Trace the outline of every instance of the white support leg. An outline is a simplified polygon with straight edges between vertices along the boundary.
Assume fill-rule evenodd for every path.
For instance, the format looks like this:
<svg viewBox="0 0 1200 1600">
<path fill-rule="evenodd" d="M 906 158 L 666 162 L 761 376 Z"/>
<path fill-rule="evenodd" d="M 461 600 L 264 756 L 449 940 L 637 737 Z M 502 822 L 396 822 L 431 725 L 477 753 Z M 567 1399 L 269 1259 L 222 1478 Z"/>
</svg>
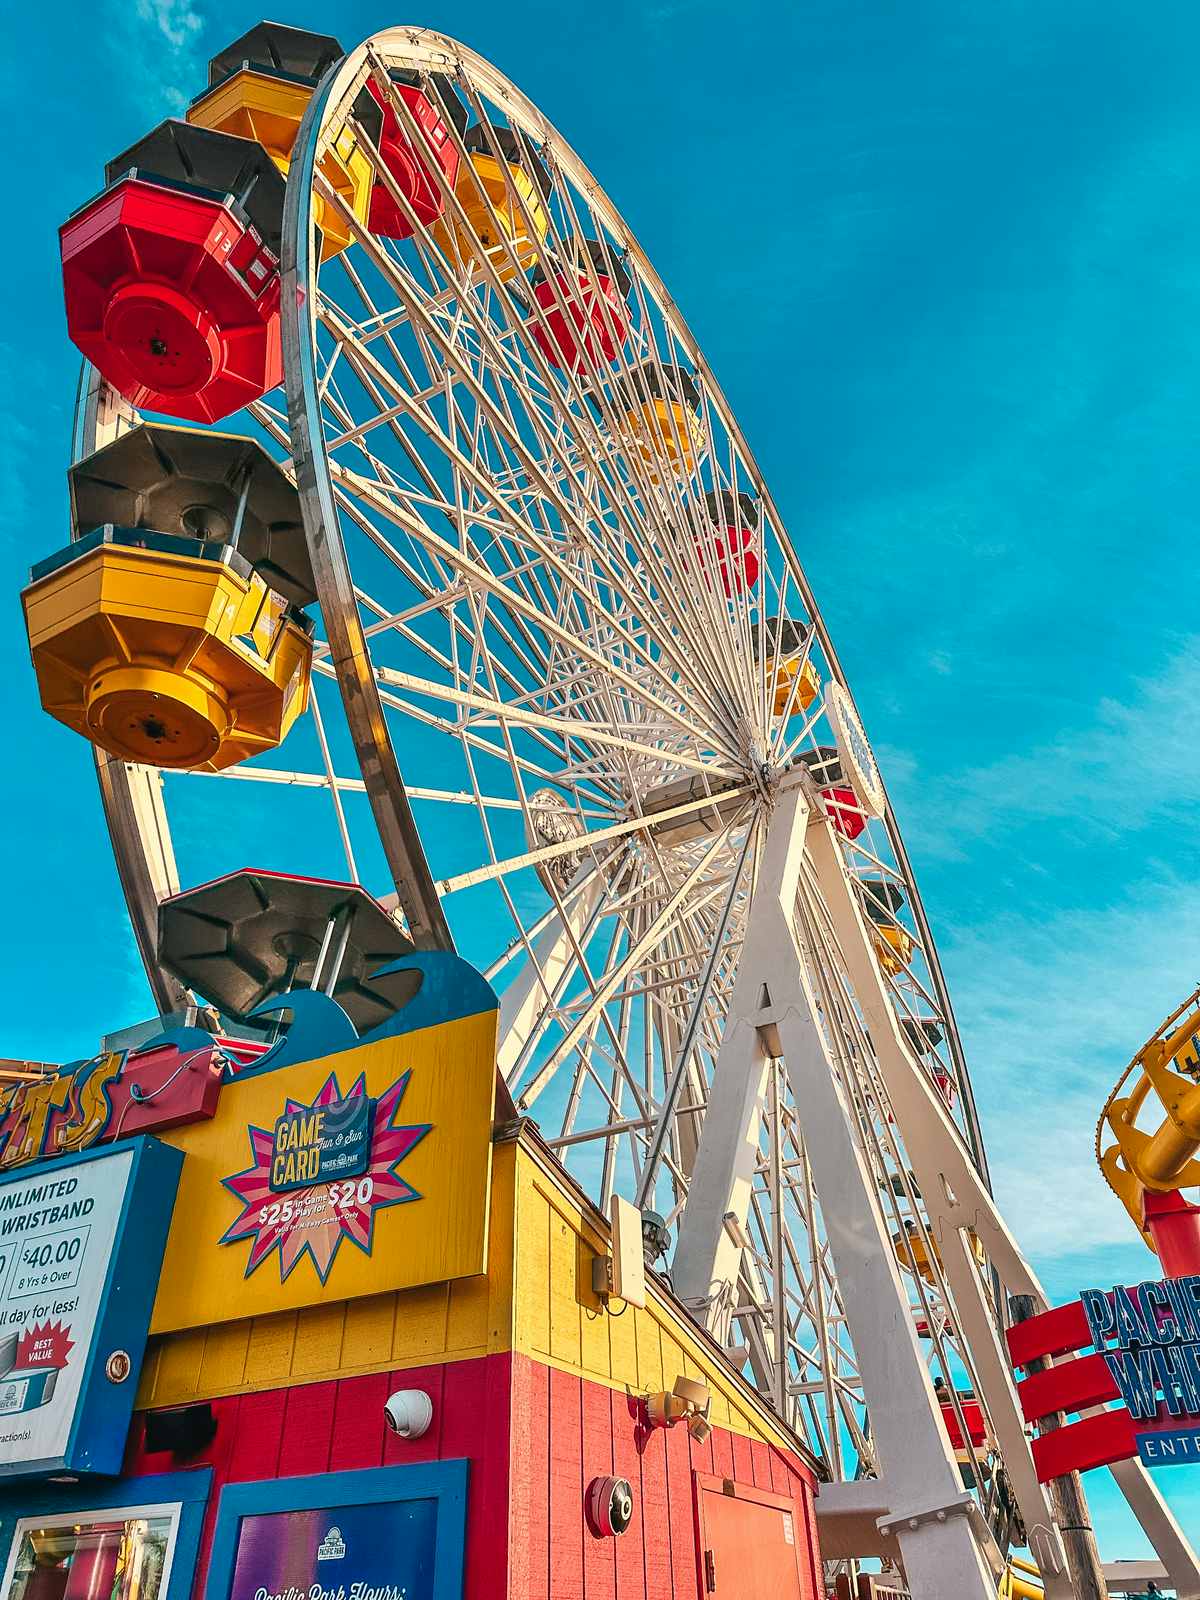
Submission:
<svg viewBox="0 0 1200 1600">
<path fill-rule="evenodd" d="M 973 1497 L 963 1491 L 921 1350 L 871 1176 L 825 1049 L 792 921 L 808 808 L 797 787 L 784 791 L 769 829 L 760 876 L 752 898 L 746 939 L 673 1268 L 676 1291 L 691 1302 L 710 1301 L 736 1279 L 736 1247 L 723 1223 L 729 1211 L 745 1223 L 767 1068 L 766 1037 L 785 1060 L 794 1102 L 804 1107 L 806 1147 L 854 1344 L 890 1509 L 880 1530 L 897 1538 L 914 1600 L 995 1600 L 998 1559 Z"/>
<path fill-rule="evenodd" d="M 567 904 L 565 916 L 555 916 L 534 943 L 532 959 L 527 956 L 516 976 L 501 996 L 498 1026 L 497 1064 L 501 1076 L 510 1083 L 543 1009 L 555 1001 L 559 987 L 567 975 L 575 958 L 575 945 L 580 941 L 594 913 L 603 884 L 599 873 L 593 872 L 592 881 Z M 591 870 L 588 862 L 583 870 Z"/>
<path fill-rule="evenodd" d="M 1050 1304 L 1039 1281 L 1007 1227 L 978 1172 L 942 1098 L 910 1052 L 883 983 L 863 919 L 830 824 L 816 821 L 808 833 L 810 854 L 904 1142 L 935 1236 L 939 1241 L 958 1314 L 983 1390 L 983 1397 L 1019 1505 L 1051 1596 L 1073 1594 L 1065 1573 L 1065 1553 L 1032 1463 L 1006 1352 L 1000 1346 L 994 1322 L 979 1305 L 982 1289 L 961 1230 L 975 1230 L 1010 1291 L 1031 1294 L 1043 1306 Z M 1200 1594 L 1200 1562 L 1140 1462 L 1126 1462 L 1112 1468 L 1114 1476 L 1181 1594 Z M 1051 1570 L 1062 1559 L 1058 1575 Z"/>
<path fill-rule="evenodd" d="M 728 1343 L 728 1313 L 736 1292 L 741 1249 L 724 1225 L 725 1214 L 732 1212 L 744 1226 L 757 1159 L 761 1113 L 765 1100 L 769 1059 L 753 1019 L 761 1011 L 763 991 L 786 981 L 787 965 L 773 941 L 781 906 L 794 904 L 803 849 L 808 806 L 799 784 L 783 792 L 769 828 L 747 918 L 746 934 L 709 1095 L 708 1106 L 672 1265 L 672 1281 L 676 1292 L 708 1326 L 721 1343 Z"/>
<path fill-rule="evenodd" d="M 957 1466 L 939 1418 L 939 1407 L 908 1305 L 891 1241 L 875 1198 L 875 1186 L 816 1025 L 812 1003 L 794 983 L 786 1000 L 774 1008 L 794 1102 L 805 1108 L 806 1146 L 855 1350 L 890 1509 L 878 1526 L 897 1538 L 913 1600 L 973 1599 L 995 1594 L 998 1574 L 989 1553 L 990 1537 L 972 1497 L 963 1490 Z"/>
</svg>

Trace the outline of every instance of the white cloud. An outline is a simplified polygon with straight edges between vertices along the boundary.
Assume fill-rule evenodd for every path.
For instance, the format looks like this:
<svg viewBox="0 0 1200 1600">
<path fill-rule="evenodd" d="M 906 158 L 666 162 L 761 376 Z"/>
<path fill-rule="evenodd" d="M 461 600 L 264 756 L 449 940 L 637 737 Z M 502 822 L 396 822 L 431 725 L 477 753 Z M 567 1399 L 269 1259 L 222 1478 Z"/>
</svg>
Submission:
<svg viewBox="0 0 1200 1600">
<path fill-rule="evenodd" d="M 1031 749 L 1020 749 L 1020 729 L 1013 730 L 1016 751 L 987 764 L 938 774 L 939 805 L 931 805 L 922 774 L 909 755 L 882 747 L 879 756 L 911 847 L 925 859 L 960 860 L 971 841 L 1000 836 L 1026 824 L 1069 822 L 1078 837 L 1098 843 L 1146 826 L 1169 813 L 1200 804 L 1200 768 L 1189 733 L 1200 698 L 1200 638 L 1190 637 L 1171 656 L 1157 676 L 1136 679 L 1127 699 L 1104 697 L 1086 709 L 1087 725 L 1063 728 L 1054 738 Z"/>
<path fill-rule="evenodd" d="M 970 1063 L 998 1199 L 1023 1248 L 1036 1260 L 1138 1242 L 1130 1221 L 1097 1170 L 1093 1149 L 1095 1127 L 1105 1099 L 1136 1050 L 1200 977 L 1200 903 L 1191 884 L 1162 879 L 1145 882 L 1111 908 L 1069 909 L 1029 917 L 1004 909 L 982 926 L 946 929 L 939 941 Z"/>
<path fill-rule="evenodd" d="M 144 108 L 147 130 L 163 114 L 180 114 L 205 84 L 204 56 L 198 45 L 207 23 L 203 9 L 191 0 L 137 0 L 133 8 L 119 0 L 109 0 L 106 9 L 105 39 L 112 58 L 119 67 L 121 88 Z"/>
<path fill-rule="evenodd" d="M 173 50 L 179 51 L 191 45 L 203 28 L 203 19 L 188 0 L 137 0 L 136 9 L 139 20 L 152 25 Z"/>
</svg>

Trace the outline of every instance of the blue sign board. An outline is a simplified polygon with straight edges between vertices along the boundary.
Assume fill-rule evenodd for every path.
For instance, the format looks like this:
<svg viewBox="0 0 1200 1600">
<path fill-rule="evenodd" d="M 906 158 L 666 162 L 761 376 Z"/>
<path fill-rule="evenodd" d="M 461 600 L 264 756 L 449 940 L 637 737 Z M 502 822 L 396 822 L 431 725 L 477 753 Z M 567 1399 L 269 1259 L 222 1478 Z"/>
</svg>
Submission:
<svg viewBox="0 0 1200 1600">
<path fill-rule="evenodd" d="M 1200 1424 L 1185 1428 L 1138 1433 L 1136 1441 L 1140 1458 L 1146 1466 L 1195 1464 L 1200 1463 Z"/>
<path fill-rule="evenodd" d="M 120 1469 L 183 1156 L 180 1150 L 144 1137 L 20 1167 L 0 1180 L 0 1479 L 30 1478 L 65 1472 L 117 1474 Z"/>
<path fill-rule="evenodd" d="M 269 1178 L 270 1191 L 281 1193 L 363 1175 L 370 1164 L 375 1100 L 359 1093 L 324 1105 L 297 1107 L 293 1105 L 275 1121 Z"/>
<path fill-rule="evenodd" d="M 207 1589 L 208 1600 L 462 1600 L 468 1463 L 458 1459 L 225 1485 L 221 1491 Z"/>
<path fill-rule="evenodd" d="M 432 1497 L 371 1504 L 344 1504 L 325 1509 L 289 1510 L 242 1518 L 229 1600 L 390 1600 L 431 1600 L 433 1593 L 438 1502 Z"/>
</svg>

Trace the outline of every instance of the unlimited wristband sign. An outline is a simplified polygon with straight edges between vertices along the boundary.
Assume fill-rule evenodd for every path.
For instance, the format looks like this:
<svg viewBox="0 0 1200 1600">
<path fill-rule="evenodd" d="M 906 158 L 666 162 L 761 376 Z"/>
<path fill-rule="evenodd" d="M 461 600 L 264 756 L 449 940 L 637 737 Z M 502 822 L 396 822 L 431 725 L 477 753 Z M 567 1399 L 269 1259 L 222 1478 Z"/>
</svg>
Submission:
<svg viewBox="0 0 1200 1600">
<path fill-rule="evenodd" d="M 107 1426 L 123 1411 L 126 1426 L 135 1383 L 128 1382 L 121 1397 L 103 1374 L 103 1363 L 116 1345 L 139 1360 L 180 1161 L 177 1153 L 150 1141 L 142 1140 L 114 1150 L 37 1164 L 0 1184 L 0 1477 L 39 1472 L 61 1465 L 83 1470 L 117 1470 L 121 1443 Z M 119 1316 L 110 1315 L 109 1296 L 120 1263 L 123 1304 Z M 134 1188 L 141 1188 L 154 1215 L 131 1217 Z M 147 1231 L 157 1237 L 157 1254 L 145 1248 Z"/>
</svg>

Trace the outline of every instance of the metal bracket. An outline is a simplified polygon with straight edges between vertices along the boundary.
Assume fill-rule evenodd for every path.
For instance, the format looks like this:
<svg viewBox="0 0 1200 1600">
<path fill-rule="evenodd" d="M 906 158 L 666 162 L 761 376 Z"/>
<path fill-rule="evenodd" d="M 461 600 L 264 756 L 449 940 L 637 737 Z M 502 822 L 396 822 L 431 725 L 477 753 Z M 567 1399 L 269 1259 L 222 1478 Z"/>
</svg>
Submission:
<svg viewBox="0 0 1200 1600">
<path fill-rule="evenodd" d="M 952 1518 L 964 1516 L 973 1521 L 975 1534 L 987 1560 L 998 1580 L 1004 1569 L 1004 1562 L 987 1521 L 974 1497 L 966 1492 L 947 1502 L 878 1518 L 875 1525 L 884 1536 L 896 1536 L 902 1531 L 915 1531 L 925 1524 L 933 1523 L 944 1524 Z"/>
</svg>

